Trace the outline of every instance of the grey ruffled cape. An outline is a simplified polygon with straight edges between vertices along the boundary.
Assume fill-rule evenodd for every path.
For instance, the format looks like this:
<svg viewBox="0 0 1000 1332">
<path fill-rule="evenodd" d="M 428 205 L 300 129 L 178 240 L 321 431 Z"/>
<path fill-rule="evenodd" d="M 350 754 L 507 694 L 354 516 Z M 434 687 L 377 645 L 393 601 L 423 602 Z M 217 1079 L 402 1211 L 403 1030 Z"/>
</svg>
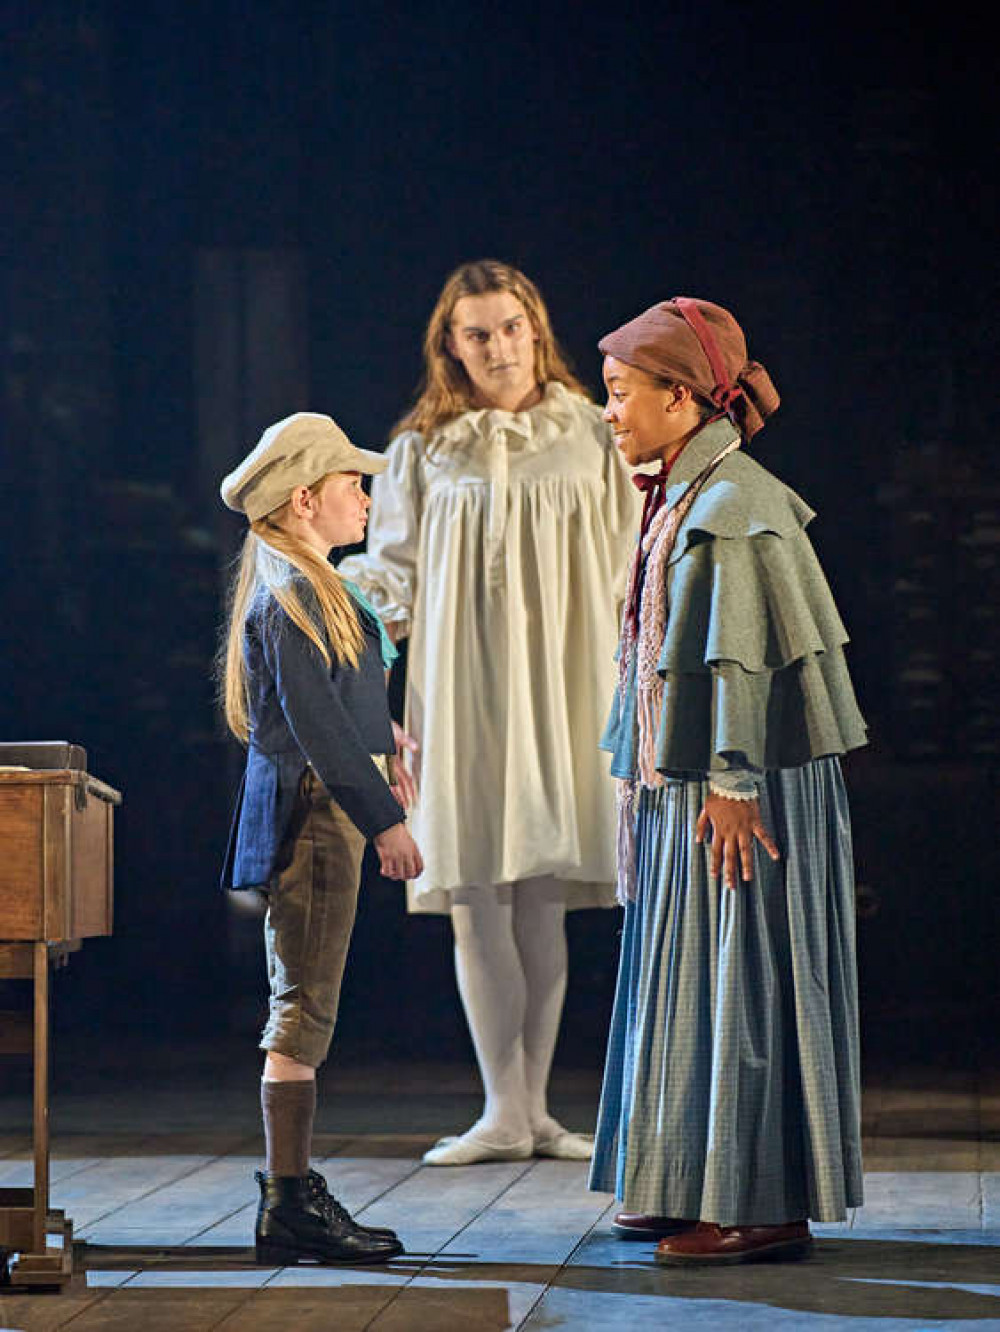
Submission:
<svg viewBox="0 0 1000 1332">
<path fill-rule="evenodd" d="M 678 535 L 667 573 L 668 620 L 658 665 L 665 689 L 656 745 L 657 769 L 667 775 L 687 775 L 747 766 L 762 770 L 797 767 L 817 758 L 844 753 L 867 743 L 866 726 L 857 706 L 844 655 L 847 634 L 805 529 L 815 514 L 801 498 L 741 450 L 724 460 L 697 498 Z M 616 696 L 601 745 L 612 753 L 612 775 L 630 780 L 636 775 L 635 690 L 631 683 Z M 666 503 L 674 503 L 685 487 L 720 449 L 733 428 L 724 420 L 707 425 L 690 442 L 672 469 Z"/>
</svg>

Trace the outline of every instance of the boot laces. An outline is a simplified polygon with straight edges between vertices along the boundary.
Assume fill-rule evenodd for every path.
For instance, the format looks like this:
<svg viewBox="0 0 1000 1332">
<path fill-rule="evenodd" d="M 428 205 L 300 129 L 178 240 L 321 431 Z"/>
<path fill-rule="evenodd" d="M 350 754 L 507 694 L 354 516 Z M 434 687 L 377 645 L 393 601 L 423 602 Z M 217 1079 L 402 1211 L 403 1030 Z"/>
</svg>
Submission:
<svg viewBox="0 0 1000 1332">
<path fill-rule="evenodd" d="M 330 1193 L 325 1179 L 316 1171 L 310 1170 L 307 1177 L 310 1195 L 318 1204 L 326 1217 L 352 1226 L 356 1224 L 346 1208 Z"/>
</svg>

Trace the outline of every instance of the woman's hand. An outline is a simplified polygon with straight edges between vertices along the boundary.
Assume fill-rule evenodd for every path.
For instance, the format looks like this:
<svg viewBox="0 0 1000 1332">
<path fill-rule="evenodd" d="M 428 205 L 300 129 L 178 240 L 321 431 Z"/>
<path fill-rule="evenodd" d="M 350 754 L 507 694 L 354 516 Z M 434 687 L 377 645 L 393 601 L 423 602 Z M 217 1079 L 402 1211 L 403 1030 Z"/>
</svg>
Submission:
<svg viewBox="0 0 1000 1332">
<path fill-rule="evenodd" d="M 392 730 L 397 752 L 394 765 L 395 781 L 391 788 L 393 793 L 404 809 L 410 809 L 416 802 L 418 795 L 418 787 L 404 750 L 416 755 L 419 751 L 419 743 L 396 722 L 392 721 Z"/>
<path fill-rule="evenodd" d="M 406 880 L 416 878 L 423 872 L 423 863 L 421 853 L 405 824 L 401 822 L 383 831 L 372 839 L 379 858 L 381 874 L 388 879 Z"/>
<path fill-rule="evenodd" d="M 718 877 L 721 868 L 726 889 L 735 890 L 737 864 L 741 867 L 743 880 L 749 882 L 753 876 L 753 842 L 756 837 L 773 861 L 781 858 L 778 848 L 761 821 L 759 801 L 727 799 L 710 791 L 696 824 L 696 841 L 700 844 L 704 842 L 711 827 L 711 849 L 710 872 L 713 877 Z"/>
</svg>

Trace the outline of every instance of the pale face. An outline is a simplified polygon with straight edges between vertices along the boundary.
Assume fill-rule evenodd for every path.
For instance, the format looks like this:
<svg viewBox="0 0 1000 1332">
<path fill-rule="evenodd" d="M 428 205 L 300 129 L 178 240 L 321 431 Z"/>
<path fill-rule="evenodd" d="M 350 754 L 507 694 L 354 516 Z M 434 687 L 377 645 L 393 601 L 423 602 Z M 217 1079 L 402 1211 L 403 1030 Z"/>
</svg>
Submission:
<svg viewBox="0 0 1000 1332">
<path fill-rule="evenodd" d="M 608 355 L 604 361 L 603 375 L 608 395 L 603 418 L 613 427 L 615 443 L 631 467 L 658 460 L 670 462 L 702 424 L 701 411 L 686 386 L 664 387 L 649 374 Z"/>
<path fill-rule="evenodd" d="M 355 471 L 332 474 L 319 491 L 309 491 L 304 486 L 292 494 L 292 508 L 301 523 L 300 532 L 304 539 L 326 556 L 333 547 L 345 546 L 359 541 L 363 538 L 371 501 L 363 489 L 361 475 Z"/>
<path fill-rule="evenodd" d="M 447 342 L 448 350 L 463 366 L 473 387 L 477 405 L 515 410 L 528 405 L 539 396 L 535 365 L 536 334 L 524 306 L 511 292 L 501 291 L 459 298 L 453 310 Z"/>
</svg>

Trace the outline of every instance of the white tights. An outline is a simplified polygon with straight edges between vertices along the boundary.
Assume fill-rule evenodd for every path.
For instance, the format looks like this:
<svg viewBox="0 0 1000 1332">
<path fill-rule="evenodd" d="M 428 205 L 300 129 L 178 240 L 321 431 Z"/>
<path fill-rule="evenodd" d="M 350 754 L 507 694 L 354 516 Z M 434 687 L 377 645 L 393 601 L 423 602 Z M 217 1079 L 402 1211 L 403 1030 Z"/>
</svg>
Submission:
<svg viewBox="0 0 1000 1332">
<path fill-rule="evenodd" d="M 465 901 L 451 906 L 457 979 L 484 1086 L 486 1106 L 475 1129 L 494 1142 L 520 1141 L 530 1135 L 546 1136 L 560 1129 L 547 1110 L 547 1086 L 567 984 L 567 949 L 565 931 L 565 885 L 548 878 L 515 882 L 507 893 L 494 887 L 469 890 Z"/>
</svg>

